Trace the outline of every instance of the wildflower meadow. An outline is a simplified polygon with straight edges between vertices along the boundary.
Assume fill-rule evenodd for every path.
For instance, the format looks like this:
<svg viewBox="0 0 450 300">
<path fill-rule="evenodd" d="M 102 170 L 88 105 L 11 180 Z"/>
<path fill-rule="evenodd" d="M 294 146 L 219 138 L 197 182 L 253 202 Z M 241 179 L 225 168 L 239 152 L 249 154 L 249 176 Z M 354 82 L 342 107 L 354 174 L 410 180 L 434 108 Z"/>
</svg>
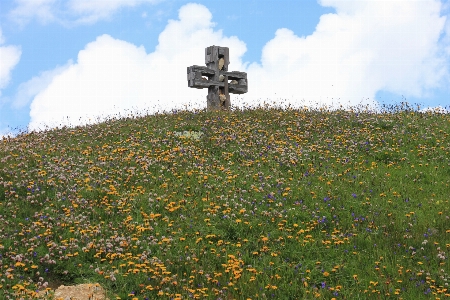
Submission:
<svg viewBox="0 0 450 300">
<path fill-rule="evenodd" d="M 440 299 L 450 297 L 449 281 L 450 223 L 450 114 L 437 111 L 421 111 L 407 107 L 390 107 L 379 112 L 361 109 L 323 109 L 261 108 L 214 112 L 200 111 L 176 111 L 154 115 L 113 118 L 99 124 L 26 133 L 0 140 L 0 299 L 37 299 L 39 291 L 49 291 L 62 284 L 99 283 L 107 292 L 109 299 Z"/>
</svg>

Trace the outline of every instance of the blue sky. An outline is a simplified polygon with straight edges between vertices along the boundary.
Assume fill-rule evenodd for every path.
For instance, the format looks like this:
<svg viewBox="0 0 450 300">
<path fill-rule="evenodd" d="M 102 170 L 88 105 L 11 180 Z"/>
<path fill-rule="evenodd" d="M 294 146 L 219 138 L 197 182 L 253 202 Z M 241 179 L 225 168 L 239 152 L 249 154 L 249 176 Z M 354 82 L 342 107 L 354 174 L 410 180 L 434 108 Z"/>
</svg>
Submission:
<svg viewBox="0 0 450 300">
<path fill-rule="evenodd" d="M 377 0 L 231 0 L 225 1 L 136 0 L 1 0 L 0 5 L 0 136 L 15 133 L 19 130 L 39 130 L 67 125 L 73 126 L 101 121 L 109 116 L 125 115 L 131 112 L 151 112 L 184 108 L 205 108 L 207 91 L 187 88 L 186 67 L 193 65 L 204 65 L 204 48 L 213 45 L 230 47 L 230 70 L 248 72 L 249 93 L 231 96 L 232 105 L 239 107 L 256 105 L 266 102 L 297 107 L 312 106 L 342 106 L 393 104 L 404 101 L 424 107 L 450 107 L 450 36 L 449 5 L 447 1 L 429 0 L 408 1 L 402 0 L 381 1 Z"/>
</svg>

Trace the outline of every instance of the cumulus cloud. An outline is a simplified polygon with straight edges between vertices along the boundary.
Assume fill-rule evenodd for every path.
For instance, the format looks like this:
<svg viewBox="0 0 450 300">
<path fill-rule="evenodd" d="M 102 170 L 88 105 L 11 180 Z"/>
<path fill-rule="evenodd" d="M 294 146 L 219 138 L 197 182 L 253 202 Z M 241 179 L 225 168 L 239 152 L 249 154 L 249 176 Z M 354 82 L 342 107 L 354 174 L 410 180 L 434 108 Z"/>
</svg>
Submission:
<svg viewBox="0 0 450 300">
<path fill-rule="evenodd" d="M 448 69 L 449 55 L 446 51 L 449 44 L 445 38 L 440 39 L 446 28 L 446 18 L 441 15 L 441 4 L 438 0 L 409 1 L 347 0 L 320 0 L 321 5 L 335 7 L 336 13 L 322 15 L 314 32 L 307 36 L 299 36 L 287 28 L 277 29 L 274 37 L 262 48 L 261 62 L 243 63 L 241 59 L 246 50 L 246 45 L 236 37 L 225 37 L 221 30 L 214 30 L 211 13 L 205 6 L 191 3 L 180 8 L 178 20 L 170 20 L 159 37 L 158 44 L 154 52 L 149 53 L 143 48 L 107 35 L 100 36 L 79 52 L 77 61 L 52 79 L 48 86 L 37 94 L 32 103 L 30 129 L 39 129 L 44 123 L 50 126 L 82 124 L 100 115 L 107 116 L 131 109 L 170 110 L 190 104 L 193 109 L 206 107 L 206 90 L 188 89 L 185 68 L 191 65 L 204 65 L 204 48 L 211 45 L 226 46 L 230 48 L 230 70 L 247 71 L 249 80 L 249 93 L 238 97 L 232 96 L 232 105 L 241 106 L 243 102 L 255 105 L 267 100 L 296 107 L 307 105 L 330 106 L 367 104 L 376 105 L 375 94 L 382 90 L 407 96 L 426 97 L 431 90 L 449 82 Z"/>
<path fill-rule="evenodd" d="M 0 46 L 0 95 L 1 97 L 1 89 L 5 88 L 8 84 L 10 80 L 11 76 L 11 72 L 16 65 L 20 61 L 21 51 L 20 47 L 16 46 L 9 46 Z M 1 27 L 0 30 L 0 45 L 2 45 L 5 41 L 4 36 L 3 38 Z"/>
<path fill-rule="evenodd" d="M 155 4 L 164 0 L 113 0 L 109 1 L 101 0 L 15 0 L 16 6 L 9 14 L 10 18 L 20 24 L 23 25 L 34 19 L 44 24 L 52 22 L 57 22 L 66 25 L 91 24 L 103 19 L 107 19 L 121 8 L 128 7 L 135 7 L 142 4 Z"/>
<path fill-rule="evenodd" d="M 249 74 L 253 84 L 251 89 L 256 91 L 258 97 L 285 99 L 304 99 L 309 102 L 328 105 L 335 104 L 371 104 L 377 91 L 383 90 L 407 96 L 425 97 L 428 91 L 441 85 L 448 79 L 448 56 L 443 56 L 439 44 L 439 39 L 444 27 L 446 18 L 440 16 L 441 2 L 433 0 L 423 1 L 323 0 L 319 4 L 335 8 L 337 13 L 323 14 L 313 34 L 300 37 L 290 30 L 285 28 L 277 30 L 274 38 L 266 44 L 263 50 L 261 63 L 249 65 Z"/>
<path fill-rule="evenodd" d="M 159 43 L 154 52 L 148 54 L 145 49 L 107 35 L 100 36 L 79 52 L 76 62 L 68 64 L 65 69 L 51 78 L 51 82 L 35 96 L 30 106 L 30 117 L 29 130 L 35 130 L 63 125 L 77 125 L 96 121 L 98 116 L 103 117 L 111 116 L 129 110 L 145 110 L 180 109 L 187 106 L 200 108 L 206 105 L 206 90 L 188 89 L 186 70 L 189 65 L 204 65 L 204 49 L 211 45 L 227 45 L 232 49 L 230 56 L 230 69 L 243 69 L 240 58 L 246 51 L 246 45 L 236 37 L 224 37 L 222 31 L 213 31 L 212 15 L 206 7 L 196 4 L 188 4 L 179 9 L 179 19 L 169 21 L 165 29 L 159 36 Z M 35 78 L 36 82 L 42 82 L 45 75 Z"/>
<path fill-rule="evenodd" d="M 66 70 L 69 66 L 73 64 L 70 60 L 66 65 L 57 67 L 51 70 L 40 72 L 39 76 L 35 76 L 27 82 L 22 83 L 18 86 L 17 93 L 14 98 L 12 102 L 12 107 L 16 109 L 20 109 L 26 106 L 31 102 L 33 98 L 48 87 L 55 77 L 59 75 Z"/>
</svg>

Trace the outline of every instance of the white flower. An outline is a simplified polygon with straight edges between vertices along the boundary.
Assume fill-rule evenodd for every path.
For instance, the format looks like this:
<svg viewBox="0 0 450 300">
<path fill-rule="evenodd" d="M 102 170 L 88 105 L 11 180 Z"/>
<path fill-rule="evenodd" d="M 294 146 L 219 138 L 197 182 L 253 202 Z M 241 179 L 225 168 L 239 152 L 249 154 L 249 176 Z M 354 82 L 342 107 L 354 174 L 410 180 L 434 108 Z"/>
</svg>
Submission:
<svg viewBox="0 0 450 300">
<path fill-rule="evenodd" d="M 204 133 L 199 131 L 185 131 L 181 132 L 175 132 L 175 136 L 183 138 L 198 140 L 199 140 Z"/>
</svg>

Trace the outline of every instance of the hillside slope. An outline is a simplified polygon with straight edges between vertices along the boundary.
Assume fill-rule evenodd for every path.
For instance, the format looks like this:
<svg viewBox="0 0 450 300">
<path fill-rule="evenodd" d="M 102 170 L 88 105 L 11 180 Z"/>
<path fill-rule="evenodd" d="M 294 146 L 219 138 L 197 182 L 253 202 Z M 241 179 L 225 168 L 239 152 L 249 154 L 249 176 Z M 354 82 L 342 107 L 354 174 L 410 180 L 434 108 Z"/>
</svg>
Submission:
<svg viewBox="0 0 450 300">
<path fill-rule="evenodd" d="M 255 109 L 229 112 L 189 112 L 114 120 L 96 125 L 26 134 L 0 141 L 0 295 L 6 299 L 17 299 L 16 294 L 31 298 L 39 290 L 63 284 L 99 282 L 113 298 L 136 299 L 170 298 L 251 299 L 353 298 L 357 295 L 414 299 L 448 295 L 450 236 L 449 206 L 450 194 L 450 114 L 421 113 L 408 110 L 379 114 L 357 111 Z"/>
</svg>

